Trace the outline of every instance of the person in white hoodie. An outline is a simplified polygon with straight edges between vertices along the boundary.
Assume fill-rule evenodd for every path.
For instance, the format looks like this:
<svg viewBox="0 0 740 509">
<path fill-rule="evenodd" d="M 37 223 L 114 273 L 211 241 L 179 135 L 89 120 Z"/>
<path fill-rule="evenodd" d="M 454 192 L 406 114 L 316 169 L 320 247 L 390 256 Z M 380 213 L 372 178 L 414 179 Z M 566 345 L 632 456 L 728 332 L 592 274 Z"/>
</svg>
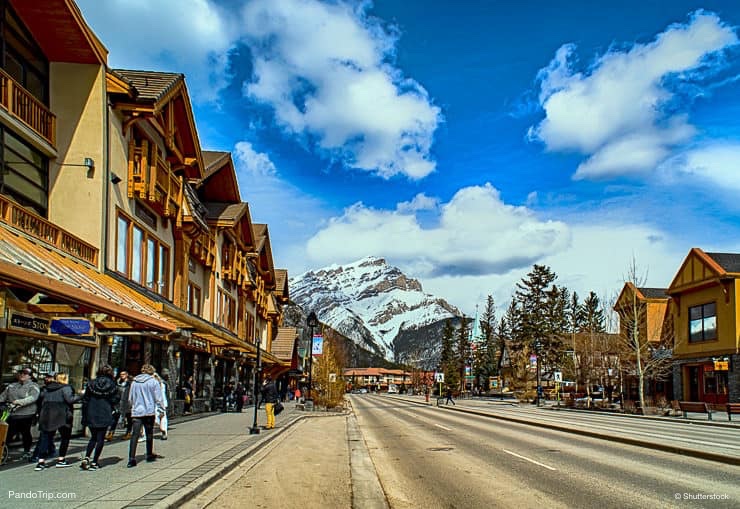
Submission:
<svg viewBox="0 0 740 509">
<path fill-rule="evenodd" d="M 154 377 L 155 369 L 149 364 L 144 364 L 141 369 L 141 373 L 135 377 L 130 387 L 129 398 L 133 423 L 133 429 L 129 447 L 129 460 L 127 466 L 131 468 L 136 466 L 136 451 L 138 439 L 143 426 L 146 436 L 146 462 L 155 462 L 157 457 L 153 452 L 153 430 L 156 414 L 165 410 L 160 382 Z"/>
<path fill-rule="evenodd" d="M 161 432 L 161 440 L 167 440 L 168 436 L 168 424 L 167 409 L 168 405 L 167 392 L 167 386 L 164 379 L 156 373 L 152 376 L 158 381 L 160 385 L 163 407 L 158 409 L 155 422 L 158 425 Z"/>
</svg>

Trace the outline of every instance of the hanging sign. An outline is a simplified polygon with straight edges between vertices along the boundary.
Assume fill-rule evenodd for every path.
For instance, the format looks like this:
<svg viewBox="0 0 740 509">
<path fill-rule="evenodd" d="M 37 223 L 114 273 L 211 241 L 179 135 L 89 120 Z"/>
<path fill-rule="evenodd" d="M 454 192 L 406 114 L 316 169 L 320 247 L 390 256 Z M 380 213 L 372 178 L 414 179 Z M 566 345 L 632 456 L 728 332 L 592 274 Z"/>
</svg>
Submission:
<svg viewBox="0 0 740 509">
<path fill-rule="evenodd" d="M 8 328 L 31 331 L 39 333 L 48 334 L 49 326 L 49 320 L 31 315 L 19 313 L 15 311 L 11 311 L 8 323 Z"/>
<path fill-rule="evenodd" d="M 54 334 L 76 336 L 91 334 L 92 328 L 91 321 L 83 318 L 55 318 L 51 320 L 50 329 L 50 333 Z"/>
<path fill-rule="evenodd" d="M 323 354 L 323 335 L 314 335 L 312 343 L 312 355 L 316 356 Z"/>
</svg>

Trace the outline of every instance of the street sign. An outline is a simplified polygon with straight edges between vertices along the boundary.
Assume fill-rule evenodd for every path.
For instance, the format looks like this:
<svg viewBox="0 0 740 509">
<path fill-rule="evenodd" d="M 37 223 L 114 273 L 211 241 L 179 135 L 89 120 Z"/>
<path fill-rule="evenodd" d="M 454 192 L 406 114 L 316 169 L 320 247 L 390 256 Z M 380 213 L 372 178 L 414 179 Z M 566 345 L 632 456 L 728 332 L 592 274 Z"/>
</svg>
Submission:
<svg viewBox="0 0 740 509">
<path fill-rule="evenodd" d="M 333 383 L 336 382 L 336 374 L 334 373 L 330 373 L 329 376 L 329 382 Z"/>
<path fill-rule="evenodd" d="M 558 371 L 557 371 L 555 372 L 554 373 L 554 381 L 557 382 L 562 382 L 562 372 Z"/>
<path fill-rule="evenodd" d="M 443 372 L 439 372 L 434 374 L 434 379 L 435 383 L 444 383 L 444 374 Z"/>
</svg>

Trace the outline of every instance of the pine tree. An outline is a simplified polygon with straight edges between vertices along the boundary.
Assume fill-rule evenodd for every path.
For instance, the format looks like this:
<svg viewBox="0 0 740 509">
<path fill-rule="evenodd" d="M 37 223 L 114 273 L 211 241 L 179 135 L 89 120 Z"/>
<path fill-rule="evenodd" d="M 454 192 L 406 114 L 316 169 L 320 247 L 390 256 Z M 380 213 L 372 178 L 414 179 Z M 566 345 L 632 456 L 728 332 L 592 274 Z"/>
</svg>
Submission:
<svg viewBox="0 0 740 509">
<path fill-rule="evenodd" d="M 468 326 L 468 321 L 467 317 L 463 316 L 460 322 L 460 326 L 457 332 L 456 353 L 457 369 L 460 376 L 460 390 L 465 392 L 466 388 L 465 368 L 472 359 L 470 337 L 470 330 Z"/>
<path fill-rule="evenodd" d="M 440 368 L 445 377 L 445 383 L 453 387 L 457 386 L 459 379 L 459 375 L 457 368 L 454 339 L 455 329 L 451 319 L 447 319 L 442 332 L 442 345 L 440 357 Z"/>
<path fill-rule="evenodd" d="M 499 371 L 498 367 L 499 347 L 496 331 L 497 322 L 494 298 L 490 295 L 488 295 L 485 308 L 479 322 L 482 335 L 482 341 L 483 351 L 481 354 L 481 363 L 480 376 L 485 377 L 482 386 L 487 388 L 489 377 L 497 375 Z"/>
</svg>

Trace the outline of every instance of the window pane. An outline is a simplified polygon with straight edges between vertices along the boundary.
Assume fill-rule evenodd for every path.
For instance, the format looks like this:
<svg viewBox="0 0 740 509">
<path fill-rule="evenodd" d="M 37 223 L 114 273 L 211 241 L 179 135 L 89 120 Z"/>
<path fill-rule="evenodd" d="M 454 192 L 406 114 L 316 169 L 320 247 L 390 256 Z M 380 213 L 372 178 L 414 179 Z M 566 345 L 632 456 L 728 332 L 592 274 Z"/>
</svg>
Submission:
<svg viewBox="0 0 740 509">
<path fill-rule="evenodd" d="M 165 296 L 168 296 L 169 268 L 169 252 L 168 248 L 160 245 L 159 250 L 159 280 L 161 284 L 159 289 L 159 293 Z"/>
<path fill-rule="evenodd" d="M 143 243 L 143 231 L 134 225 L 133 231 L 132 260 L 131 279 L 137 282 L 141 282 L 142 276 L 142 265 Z"/>
<path fill-rule="evenodd" d="M 702 318 L 702 306 L 697 306 L 689 308 L 689 319 L 693 321 L 693 320 L 697 320 Z"/>
<path fill-rule="evenodd" d="M 704 339 L 717 339 L 716 317 L 714 316 L 705 318 L 703 321 Z"/>
<path fill-rule="evenodd" d="M 702 341 L 702 324 L 703 324 L 702 320 L 692 320 L 690 323 L 690 341 Z"/>
<path fill-rule="evenodd" d="M 703 307 L 703 316 L 706 317 L 711 316 L 715 316 L 716 314 L 716 305 L 713 301 L 712 303 L 705 304 Z"/>
<path fill-rule="evenodd" d="M 117 242 L 117 247 L 116 270 L 121 273 L 128 275 L 127 271 L 128 265 L 128 229 L 129 223 L 124 217 L 118 217 Z"/>
<path fill-rule="evenodd" d="M 158 290 L 157 284 L 156 257 L 157 252 L 156 247 L 156 242 L 151 238 L 147 240 L 147 250 L 146 273 L 146 286 L 155 291 Z"/>
</svg>

